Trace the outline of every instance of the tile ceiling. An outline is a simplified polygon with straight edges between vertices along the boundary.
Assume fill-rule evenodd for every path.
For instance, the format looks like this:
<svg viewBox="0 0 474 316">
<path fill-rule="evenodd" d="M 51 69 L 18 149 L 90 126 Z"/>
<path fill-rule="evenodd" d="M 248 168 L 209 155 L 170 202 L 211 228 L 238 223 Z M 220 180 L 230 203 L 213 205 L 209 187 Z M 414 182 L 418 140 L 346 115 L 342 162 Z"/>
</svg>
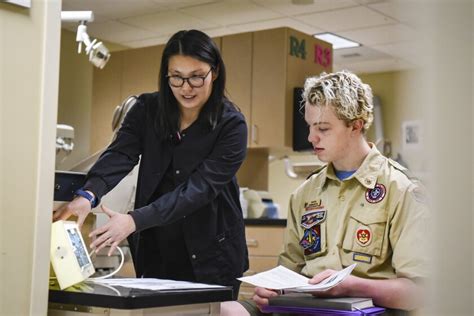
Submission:
<svg viewBox="0 0 474 316">
<path fill-rule="evenodd" d="M 92 37 L 134 48 L 156 45 L 165 43 L 171 34 L 181 29 L 197 28 L 212 36 L 221 36 L 238 33 L 281 27 L 290 27 L 308 34 L 313 34 L 328 31 L 358 42 L 363 45 L 358 48 L 334 50 L 335 70 L 348 69 L 360 73 L 381 72 L 408 69 L 414 67 L 415 54 L 413 46 L 418 37 L 416 32 L 423 20 L 414 14 L 416 3 L 411 0 L 315 0 L 311 1 L 291 0 L 62 0 L 63 11 L 92 10 L 95 16 L 95 21 L 88 24 L 88 33 Z M 62 23 L 63 28 L 75 31 L 77 23 Z M 309 4 L 294 4 L 298 2 L 309 2 Z"/>
</svg>

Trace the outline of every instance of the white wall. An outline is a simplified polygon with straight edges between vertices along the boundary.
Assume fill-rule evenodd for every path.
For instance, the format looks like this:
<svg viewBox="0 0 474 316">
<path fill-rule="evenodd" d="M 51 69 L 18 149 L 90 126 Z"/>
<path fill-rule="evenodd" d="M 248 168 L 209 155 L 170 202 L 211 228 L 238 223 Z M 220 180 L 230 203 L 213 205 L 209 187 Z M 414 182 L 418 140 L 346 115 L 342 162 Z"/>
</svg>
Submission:
<svg viewBox="0 0 474 316">
<path fill-rule="evenodd" d="M 60 0 L 32 0 L 30 9 L 20 8 L 10 4 L 0 3 L 0 150 L 0 252 L 0 315 L 46 315 L 48 291 L 50 231 L 53 200 L 56 112 L 57 108 L 59 63 L 60 5 Z"/>
<path fill-rule="evenodd" d="M 66 124 L 74 127 L 75 138 L 73 151 L 68 155 L 61 153 L 57 158 L 56 168 L 59 170 L 68 170 L 75 165 L 84 159 L 90 156 L 91 122 L 92 94 L 93 70 L 93 65 L 89 62 L 88 57 L 85 53 L 79 54 L 77 52 L 76 34 L 66 30 L 62 30 L 61 35 L 60 58 L 60 77 L 58 107 L 58 115 L 57 120 L 58 124 Z M 110 125 L 111 118 L 104 118 L 104 124 Z"/>
<path fill-rule="evenodd" d="M 423 11 L 431 18 L 425 29 L 425 41 L 420 51 L 429 66 L 420 85 L 423 89 L 424 98 L 429 109 L 431 126 L 428 132 L 431 149 L 433 172 L 433 198 L 432 202 L 435 220 L 432 259 L 435 264 L 432 292 L 431 311 L 426 315 L 473 315 L 473 199 L 473 117 L 472 113 L 473 105 L 473 3 L 469 0 L 460 0 L 446 1 L 438 0 L 424 6 Z"/>
</svg>

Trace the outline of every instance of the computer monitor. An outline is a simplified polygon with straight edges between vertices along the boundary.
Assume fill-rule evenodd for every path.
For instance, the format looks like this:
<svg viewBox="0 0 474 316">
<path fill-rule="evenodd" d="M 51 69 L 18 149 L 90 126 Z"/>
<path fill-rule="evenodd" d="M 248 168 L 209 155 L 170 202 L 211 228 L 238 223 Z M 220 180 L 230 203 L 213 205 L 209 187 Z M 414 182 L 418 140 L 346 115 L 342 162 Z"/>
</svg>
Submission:
<svg viewBox="0 0 474 316">
<path fill-rule="evenodd" d="M 295 87 L 293 95 L 293 143 L 292 147 L 294 151 L 307 151 L 312 150 L 312 145 L 308 140 L 309 130 L 306 122 L 304 119 L 304 108 L 302 103 L 303 97 L 302 98 L 303 88 L 299 87 Z"/>
</svg>

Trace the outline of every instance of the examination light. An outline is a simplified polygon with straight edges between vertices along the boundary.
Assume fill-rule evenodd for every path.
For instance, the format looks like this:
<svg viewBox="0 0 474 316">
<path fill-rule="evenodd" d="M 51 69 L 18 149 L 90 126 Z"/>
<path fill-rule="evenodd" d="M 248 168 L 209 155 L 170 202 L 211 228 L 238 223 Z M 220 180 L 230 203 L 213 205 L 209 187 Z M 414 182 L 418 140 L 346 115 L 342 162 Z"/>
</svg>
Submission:
<svg viewBox="0 0 474 316">
<path fill-rule="evenodd" d="M 79 22 L 76 35 L 76 40 L 79 44 L 78 49 L 78 53 L 81 54 L 82 52 L 82 43 L 85 47 L 85 52 L 89 57 L 89 61 L 95 66 L 101 69 L 104 67 L 110 58 L 110 53 L 106 46 L 101 42 L 96 39 L 92 40 L 92 42 L 87 32 L 87 22 L 91 22 L 95 19 L 92 11 L 61 11 L 61 22 Z"/>
</svg>

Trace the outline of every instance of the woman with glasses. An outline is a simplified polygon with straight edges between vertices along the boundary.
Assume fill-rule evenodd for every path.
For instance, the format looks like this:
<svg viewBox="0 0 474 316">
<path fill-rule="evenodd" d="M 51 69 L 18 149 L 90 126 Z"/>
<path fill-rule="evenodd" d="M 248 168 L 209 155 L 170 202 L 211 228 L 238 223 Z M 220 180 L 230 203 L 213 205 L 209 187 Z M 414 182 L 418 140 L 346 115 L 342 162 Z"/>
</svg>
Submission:
<svg viewBox="0 0 474 316">
<path fill-rule="evenodd" d="M 73 201 L 55 212 L 54 219 L 64 219 L 73 214 L 78 216 L 80 225 L 92 208 L 99 204 L 101 197 L 109 191 L 140 162 L 140 166 L 134 211 L 127 214 L 117 213 L 102 205 L 102 209 L 111 219 L 89 235 L 95 239 L 90 247 L 98 251 L 106 246 L 111 246 L 109 254 L 128 236 L 137 277 L 163 278 L 234 286 L 235 299 L 241 282 L 235 280 L 249 267 L 242 212 L 239 200 L 239 189 L 235 175 L 246 155 L 247 129 L 243 115 L 225 96 L 225 68 L 219 51 L 214 42 L 205 34 L 196 30 L 176 32 L 164 47 L 159 76 L 159 92 L 141 94 L 128 114 L 114 140 L 88 173 L 86 182 Z"/>
</svg>

